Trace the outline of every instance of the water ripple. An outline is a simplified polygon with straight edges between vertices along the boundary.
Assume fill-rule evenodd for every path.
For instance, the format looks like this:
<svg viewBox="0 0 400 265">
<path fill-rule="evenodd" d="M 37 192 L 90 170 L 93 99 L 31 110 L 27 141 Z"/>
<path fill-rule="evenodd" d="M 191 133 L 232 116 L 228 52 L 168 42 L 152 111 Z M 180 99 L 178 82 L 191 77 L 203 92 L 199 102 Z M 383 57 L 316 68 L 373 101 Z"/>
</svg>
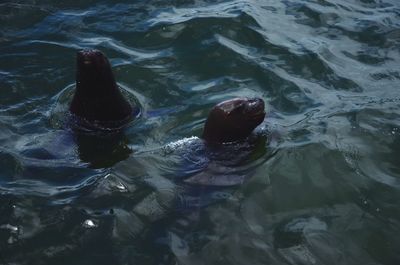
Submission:
<svg viewBox="0 0 400 265">
<path fill-rule="evenodd" d="M 0 263 L 14 264 L 129 264 L 133 263 L 154 264 L 198 263 L 259 264 L 399 264 L 398 254 L 400 218 L 399 202 L 400 94 L 398 88 L 400 77 L 400 7 L 397 0 L 307 0 L 257 1 L 251 0 L 108 1 L 52 2 L 47 0 L 0 2 L 0 84 L 2 91 L 0 104 Z M 64 122 L 74 85 L 76 51 L 85 48 L 99 48 L 109 56 L 117 81 L 126 95 L 143 107 L 142 115 L 121 134 L 112 136 L 75 134 Z M 211 107 L 219 101 L 239 96 L 263 98 L 267 104 L 267 118 L 247 142 L 228 145 L 213 151 L 200 138 L 206 117 Z"/>
</svg>

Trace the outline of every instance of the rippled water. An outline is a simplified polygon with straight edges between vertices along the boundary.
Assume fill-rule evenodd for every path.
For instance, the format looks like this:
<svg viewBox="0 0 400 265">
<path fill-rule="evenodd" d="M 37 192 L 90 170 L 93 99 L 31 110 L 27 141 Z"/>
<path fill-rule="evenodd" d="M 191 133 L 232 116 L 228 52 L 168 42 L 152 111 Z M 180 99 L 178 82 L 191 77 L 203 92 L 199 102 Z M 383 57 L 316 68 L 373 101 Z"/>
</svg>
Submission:
<svg viewBox="0 0 400 265">
<path fill-rule="evenodd" d="M 0 2 L 0 264 L 399 264 L 400 202 L 400 3 L 396 0 L 374 0 L 156 1 L 80 1 L 79 5 L 65 1 L 28 0 Z M 109 56 L 119 85 L 142 106 L 142 116 L 119 135 L 77 135 L 61 123 L 74 85 L 76 50 L 97 47 Z M 225 146 L 222 150 L 208 150 L 199 138 L 208 111 L 216 102 L 236 96 L 262 97 L 268 104 L 268 114 L 264 123 L 247 142 Z"/>
</svg>

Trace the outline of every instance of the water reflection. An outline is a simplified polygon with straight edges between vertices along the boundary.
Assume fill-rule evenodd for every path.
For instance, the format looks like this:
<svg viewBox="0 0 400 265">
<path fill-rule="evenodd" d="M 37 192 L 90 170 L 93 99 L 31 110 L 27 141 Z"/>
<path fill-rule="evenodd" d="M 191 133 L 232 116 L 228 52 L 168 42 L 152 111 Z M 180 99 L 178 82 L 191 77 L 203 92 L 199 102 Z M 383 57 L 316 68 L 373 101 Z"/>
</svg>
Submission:
<svg viewBox="0 0 400 265">
<path fill-rule="evenodd" d="M 129 147 L 129 143 L 128 139 L 123 131 L 119 131 L 117 132 L 104 134 L 98 133 L 93 133 L 75 132 L 74 138 L 76 142 L 80 159 L 84 162 L 87 162 L 91 168 L 105 168 L 110 167 L 119 162 L 128 158 L 132 151 Z"/>
</svg>

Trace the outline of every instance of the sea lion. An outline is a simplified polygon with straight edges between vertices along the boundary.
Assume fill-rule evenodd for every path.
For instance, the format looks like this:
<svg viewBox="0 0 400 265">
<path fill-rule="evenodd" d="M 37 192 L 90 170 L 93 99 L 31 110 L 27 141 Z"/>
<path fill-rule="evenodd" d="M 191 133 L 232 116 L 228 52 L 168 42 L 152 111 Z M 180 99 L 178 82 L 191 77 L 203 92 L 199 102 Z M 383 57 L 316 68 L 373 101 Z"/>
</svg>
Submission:
<svg viewBox="0 0 400 265">
<path fill-rule="evenodd" d="M 160 182 L 160 176 L 150 176 L 145 180 L 151 184 L 151 192 L 132 212 L 142 218 L 143 217 L 154 222 L 147 242 L 151 242 L 153 248 L 169 253 L 174 246 L 173 240 L 182 239 L 188 249 L 207 243 L 207 239 L 201 242 L 185 241 L 187 235 L 194 236 L 198 233 L 203 233 L 207 228 L 202 225 L 210 223 L 202 209 L 216 203 L 228 200 L 233 197 L 239 186 L 252 176 L 256 168 L 270 156 L 266 147 L 266 135 L 263 131 L 252 132 L 263 122 L 265 115 L 265 105 L 263 100 L 259 98 L 236 98 L 216 104 L 210 111 L 206 120 L 201 137 L 195 137 L 185 138 L 169 144 L 165 146 L 160 160 L 154 163 L 154 151 L 146 157 L 135 158 L 136 162 L 141 161 L 150 167 L 167 168 L 171 173 L 166 172 L 164 180 Z M 165 161 L 165 154 L 172 158 Z M 171 192 L 174 186 L 177 193 Z M 171 231 L 173 231 L 173 239 L 171 239 Z M 173 215 L 167 212 L 173 210 Z M 191 245 L 194 242 L 196 246 Z"/>
<path fill-rule="evenodd" d="M 255 134 L 253 132 L 257 126 L 263 122 L 266 114 L 264 109 L 265 105 L 263 100 L 259 98 L 234 98 L 217 104 L 210 111 L 206 120 L 201 137 L 194 137 L 186 138 L 168 144 L 163 148 L 164 154 L 177 154 L 184 159 L 178 160 L 176 166 L 178 173 L 173 176 L 174 180 L 187 184 L 211 186 L 234 186 L 240 184 L 246 179 L 248 175 L 245 170 L 239 169 L 242 165 L 246 165 L 249 160 L 255 159 L 266 152 L 265 148 L 266 136 L 263 132 Z"/>
<path fill-rule="evenodd" d="M 227 100 L 220 103 L 213 107 L 210 112 L 206 121 L 203 132 L 202 137 L 207 143 L 222 143 L 242 140 L 249 136 L 256 127 L 264 120 L 265 114 L 265 105 L 263 100 L 259 98 L 234 98 L 236 99 Z"/>
<path fill-rule="evenodd" d="M 111 166 L 117 162 L 127 158 L 132 151 L 128 147 L 126 138 L 123 131 L 118 130 L 141 112 L 138 106 L 131 105 L 121 92 L 119 87 L 116 82 L 109 62 L 107 58 L 101 51 L 95 50 L 83 50 L 77 52 L 76 63 L 76 88 L 69 109 L 72 114 L 69 125 L 72 125 L 74 132 L 74 139 L 77 144 L 78 152 L 82 161 L 88 162 L 90 167 L 98 168 Z"/>
<path fill-rule="evenodd" d="M 248 176 L 236 168 L 245 162 L 254 151 L 259 143 L 250 139 L 246 140 L 252 133 L 256 127 L 262 123 L 265 117 L 265 104 L 263 100 L 259 98 L 236 98 L 224 101 L 214 106 L 209 113 L 201 136 L 203 143 L 192 149 L 197 151 L 184 156 L 190 161 L 198 161 L 194 164 L 188 164 L 189 166 L 185 171 L 191 173 L 189 177 L 182 180 L 188 184 L 199 184 L 209 186 L 233 186 L 242 183 L 245 179 Z M 266 146 L 262 142 L 261 146 Z"/>
<path fill-rule="evenodd" d="M 106 128 L 114 128 L 122 126 L 131 118 L 133 113 L 136 109 L 132 107 L 130 103 L 124 98 L 116 82 L 109 62 L 106 56 L 101 52 L 97 50 L 82 50 L 77 53 L 76 87 L 74 95 L 69 109 L 71 113 L 84 120 L 92 124 L 96 124 Z"/>
</svg>

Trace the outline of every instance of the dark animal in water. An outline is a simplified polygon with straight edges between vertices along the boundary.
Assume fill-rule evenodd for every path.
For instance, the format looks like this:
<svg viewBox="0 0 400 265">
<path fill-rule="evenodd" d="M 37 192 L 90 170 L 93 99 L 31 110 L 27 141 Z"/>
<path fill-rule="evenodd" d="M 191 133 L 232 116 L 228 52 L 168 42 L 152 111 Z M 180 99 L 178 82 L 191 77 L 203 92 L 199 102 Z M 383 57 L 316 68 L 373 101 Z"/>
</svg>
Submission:
<svg viewBox="0 0 400 265">
<path fill-rule="evenodd" d="M 244 139 L 249 136 L 256 127 L 264 120 L 265 114 L 265 105 L 263 100 L 259 98 L 255 98 L 251 99 L 247 98 L 237 98 L 225 101 L 224 101 L 213 107 L 208 116 L 202 136 L 203 139 L 210 143 L 218 143 L 231 142 Z"/>
<path fill-rule="evenodd" d="M 106 56 L 101 52 L 97 50 L 84 50 L 77 53 L 76 88 L 72 101 L 69 108 L 70 112 L 90 123 L 97 123 L 107 128 L 119 127 L 128 121 L 132 116 L 134 109 L 129 102 L 125 99 L 116 82 L 109 62 Z"/>
</svg>

